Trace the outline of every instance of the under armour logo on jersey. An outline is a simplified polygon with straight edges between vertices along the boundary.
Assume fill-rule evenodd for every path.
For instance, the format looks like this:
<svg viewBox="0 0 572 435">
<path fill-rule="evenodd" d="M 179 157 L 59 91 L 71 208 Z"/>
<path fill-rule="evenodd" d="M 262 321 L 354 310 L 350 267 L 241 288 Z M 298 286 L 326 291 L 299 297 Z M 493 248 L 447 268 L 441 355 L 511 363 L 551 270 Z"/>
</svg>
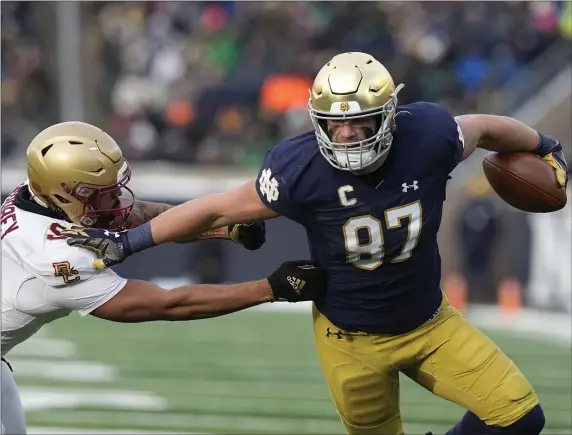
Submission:
<svg viewBox="0 0 572 435">
<path fill-rule="evenodd" d="M 418 181 L 414 179 L 413 184 L 409 185 L 406 183 L 402 183 L 402 187 L 403 187 L 402 191 L 407 193 L 410 188 L 413 188 L 413 190 L 417 190 L 418 188 Z"/>
<path fill-rule="evenodd" d="M 107 230 L 105 230 L 104 233 L 106 236 L 110 236 L 112 234 Z M 114 237 L 116 238 L 120 237 L 120 234 L 118 233 L 114 233 Z"/>
<path fill-rule="evenodd" d="M 288 276 L 287 279 L 288 281 L 296 292 L 298 294 L 300 294 L 300 292 L 303 288 L 304 287 L 306 282 L 303 280 L 295 278 L 291 276 Z"/>
<path fill-rule="evenodd" d="M 270 169 L 264 169 L 261 173 L 259 180 L 259 185 L 261 193 L 265 196 L 268 202 L 270 203 L 279 199 L 278 183 L 274 177 L 272 177 L 272 173 Z"/>
</svg>

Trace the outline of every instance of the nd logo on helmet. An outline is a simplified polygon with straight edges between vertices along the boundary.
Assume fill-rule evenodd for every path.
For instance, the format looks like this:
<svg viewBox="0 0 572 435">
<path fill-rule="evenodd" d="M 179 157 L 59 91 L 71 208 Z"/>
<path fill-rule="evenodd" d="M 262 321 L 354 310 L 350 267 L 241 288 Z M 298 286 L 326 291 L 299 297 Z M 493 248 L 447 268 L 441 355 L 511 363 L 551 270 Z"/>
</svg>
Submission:
<svg viewBox="0 0 572 435">
<path fill-rule="evenodd" d="M 340 111 L 345 112 L 349 110 L 350 108 L 349 103 L 347 102 L 341 102 L 340 107 Z"/>
</svg>

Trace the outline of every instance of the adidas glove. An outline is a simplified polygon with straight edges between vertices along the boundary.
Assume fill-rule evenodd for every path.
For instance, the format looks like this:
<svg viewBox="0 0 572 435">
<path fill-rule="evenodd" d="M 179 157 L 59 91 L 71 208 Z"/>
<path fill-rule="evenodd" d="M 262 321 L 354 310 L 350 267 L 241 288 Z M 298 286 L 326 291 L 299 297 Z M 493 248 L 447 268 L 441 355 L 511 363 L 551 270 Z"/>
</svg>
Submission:
<svg viewBox="0 0 572 435">
<path fill-rule="evenodd" d="M 325 292 L 327 281 L 327 275 L 325 271 L 318 263 L 310 261 L 286 261 L 272 274 L 267 279 L 272 289 L 274 301 L 281 301 L 296 302 L 314 300 Z"/>
</svg>

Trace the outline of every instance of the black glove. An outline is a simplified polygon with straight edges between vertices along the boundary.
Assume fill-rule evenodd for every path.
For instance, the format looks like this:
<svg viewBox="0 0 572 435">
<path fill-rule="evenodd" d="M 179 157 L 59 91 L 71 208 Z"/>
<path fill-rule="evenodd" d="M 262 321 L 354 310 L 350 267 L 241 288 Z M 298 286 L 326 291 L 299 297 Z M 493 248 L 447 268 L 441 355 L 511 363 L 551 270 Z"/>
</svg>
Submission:
<svg viewBox="0 0 572 435">
<path fill-rule="evenodd" d="M 316 262 L 301 260 L 303 261 L 287 261 L 281 264 L 281 266 L 267 278 L 272 290 L 275 301 L 281 301 L 296 302 L 314 300 L 319 296 L 325 292 L 327 281 L 327 275 L 325 270 Z"/>
<path fill-rule="evenodd" d="M 266 233 L 264 221 L 256 221 L 254 222 L 239 224 L 233 224 L 228 226 L 228 232 L 232 241 L 243 246 L 249 250 L 258 250 L 265 242 L 265 237 Z"/>
<path fill-rule="evenodd" d="M 97 269 L 104 269 L 124 261 L 132 252 L 128 242 L 127 231 L 112 231 L 103 229 L 91 228 L 72 227 L 72 229 L 61 231 L 62 235 L 68 236 L 66 243 L 71 246 L 75 246 L 89 250 L 97 254 L 98 258 L 94 260 L 93 267 Z"/>
</svg>

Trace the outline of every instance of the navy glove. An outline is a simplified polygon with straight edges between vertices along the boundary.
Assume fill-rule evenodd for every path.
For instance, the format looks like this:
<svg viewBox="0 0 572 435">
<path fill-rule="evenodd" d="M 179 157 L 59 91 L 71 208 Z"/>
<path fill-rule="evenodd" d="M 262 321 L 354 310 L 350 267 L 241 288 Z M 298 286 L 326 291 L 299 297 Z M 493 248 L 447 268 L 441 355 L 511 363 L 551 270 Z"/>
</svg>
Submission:
<svg viewBox="0 0 572 435">
<path fill-rule="evenodd" d="M 539 133 L 540 141 L 538 146 L 534 153 L 544 159 L 549 165 L 553 167 L 556 172 L 556 176 L 559 183 L 562 187 L 566 187 L 567 181 L 568 181 L 567 176 L 568 168 L 564 157 L 562 145 L 555 139 L 549 136 L 545 135 Z"/>
</svg>

